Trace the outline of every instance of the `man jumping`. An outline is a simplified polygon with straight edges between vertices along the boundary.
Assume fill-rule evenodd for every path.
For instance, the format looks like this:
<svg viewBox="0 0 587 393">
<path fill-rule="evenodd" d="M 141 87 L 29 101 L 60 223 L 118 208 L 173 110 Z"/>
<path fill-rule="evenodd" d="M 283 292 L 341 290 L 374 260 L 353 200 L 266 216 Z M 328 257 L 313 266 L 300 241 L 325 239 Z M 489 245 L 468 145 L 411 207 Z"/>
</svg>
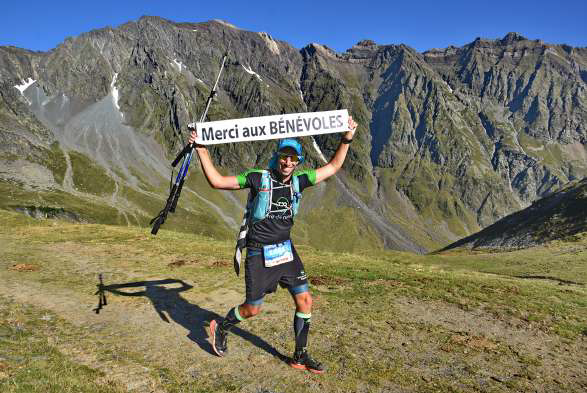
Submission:
<svg viewBox="0 0 587 393">
<path fill-rule="evenodd" d="M 311 318 L 312 298 L 303 264 L 290 239 L 290 233 L 298 207 L 302 192 L 308 187 L 315 185 L 335 174 L 342 166 L 345 159 L 357 125 L 350 116 L 348 123 L 349 130 L 342 136 L 340 144 L 330 162 L 320 168 L 294 172 L 303 159 L 301 143 L 294 139 L 283 139 L 279 141 L 277 149 L 270 161 L 268 170 L 250 169 L 236 176 L 224 176 L 217 171 L 205 146 L 196 144 L 196 149 L 204 173 L 210 185 L 215 189 L 234 190 L 250 188 L 247 225 L 248 230 L 244 239 L 247 251 L 244 268 L 245 272 L 246 294 L 244 303 L 231 309 L 223 320 L 210 322 L 210 330 L 212 347 L 217 355 L 224 356 L 227 350 L 227 334 L 234 325 L 259 313 L 266 294 L 274 292 L 278 285 L 289 290 L 296 305 L 293 324 L 295 337 L 295 351 L 289 364 L 294 368 L 320 374 L 324 372 L 322 364 L 310 357 L 306 349 Z M 196 130 L 192 130 L 189 142 L 195 144 L 197 137 Z"/>
</svg>

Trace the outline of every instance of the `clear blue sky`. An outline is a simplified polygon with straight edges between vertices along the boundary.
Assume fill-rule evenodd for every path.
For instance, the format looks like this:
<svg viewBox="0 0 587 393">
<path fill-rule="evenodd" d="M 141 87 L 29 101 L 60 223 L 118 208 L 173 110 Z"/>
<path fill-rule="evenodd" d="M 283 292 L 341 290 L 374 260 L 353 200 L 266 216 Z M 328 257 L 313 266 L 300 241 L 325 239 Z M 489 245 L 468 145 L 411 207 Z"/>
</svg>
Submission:
<svg viewBox="0 0 587 393">
<path fill-rule="evenodd" d="M 199 22 L 214 19 L 223 19 L 245 30 L 264 31 L 299 48 L 313 42 L 324 44 L 338 51 L 344 51 L 360 40 L 368 38 L 380 44 L 406 44 L 420 51 L 452 45 L 461 46 L 472 41 L 477 37 L 500 38 L 512 30 L 530 39 L 542 39 L 548 43 L 587 47 L 587 0 L 534 0 L 452 1 L 448 0 L 360 1 L 355 2 L 313 0 L 283 1 L 217 0 L 203 1 L 163 0 L 92 0 L 88 1 L 42 0 L 6 0 L 0 8 L 0 44 L 45 51 L 55 47 L 68 36 L 74 36 L 92 29 L 108 26 L 114 27 L 144 15 L 155 15 L 178 22 Z"/>
</svg>

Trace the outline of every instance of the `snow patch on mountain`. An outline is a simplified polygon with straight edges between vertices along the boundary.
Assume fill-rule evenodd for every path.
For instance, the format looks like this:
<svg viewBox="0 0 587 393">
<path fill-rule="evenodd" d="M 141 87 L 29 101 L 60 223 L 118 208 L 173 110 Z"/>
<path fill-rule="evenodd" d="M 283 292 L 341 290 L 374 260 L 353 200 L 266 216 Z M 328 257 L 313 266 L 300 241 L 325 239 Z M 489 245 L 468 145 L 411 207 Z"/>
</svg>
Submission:
<svg viewBox="0 0 587 393">
<path fill-rule="evenodd" d="M 120 108 L 118 104 L 119 97 L 119 93 L 117 88 L 115 85 L 115 84 L 117 80 L 118 73 L 115 73 L 111 84 L 111 91 L 113 102 L 116 108 L 120 111 Z"/>
<path fill-rule="evenodd" d="M 262 80 L 260 76 L 260 75 L 253 71 L 251 67 L 247 68 L 245 65 L 241 64 L 241 65 L 246 72 L 257 77 L 259 81 L 263 81 Z"/>
<path fill-rule="evenodd" d="M 223 25 L 237 30 L 241 30 L 241 29 L 234 25 L 230 23 L 223 20 L 218 19 L 214 19 L 212 20 Z"/>
<path fill-rule="evenodd" d="M 182 62 L 176 59 L 173 59 L 173 62 L 176 67 L 180 73 L 181 72 L 182 72 L 184 68 L 187 68 Z"/>
<path fill-rule="evenodd" d="M 25 82 L 25 80 L 21 80 L 22 84 L 13 86 L 21 92 L 21 94 L 24 94 L 24 91 L 34 83 L 37 81 L 29 77 Z"/>
<path fill-rule="evenodd" d="M 325 164 L 327 161 L 324 156 L 316 142 L 313 136 L 312 135 L 312 140 L 313 146 L 316 151 L 319 155 L 319 156 Z"/>
</svg>

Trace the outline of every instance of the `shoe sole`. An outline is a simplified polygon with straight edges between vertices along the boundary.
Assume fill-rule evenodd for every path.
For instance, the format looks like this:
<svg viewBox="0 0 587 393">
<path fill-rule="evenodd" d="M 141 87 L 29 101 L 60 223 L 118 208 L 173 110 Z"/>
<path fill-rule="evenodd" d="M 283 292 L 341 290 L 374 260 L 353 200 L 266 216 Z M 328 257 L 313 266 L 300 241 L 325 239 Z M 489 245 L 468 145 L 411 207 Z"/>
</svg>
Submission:
<svg viewBox="0 0 587 393">
<path fill-rule="evenodd" d="M 210 331 L 211 344 L 214 351 L 219 357 L 223 357 L 223 353 L 218 351 L 215 345 L 215 338 L 216 332 L 215 332 L 217 324 L 216 320 L 212 320 L 209 327 Z"/>
<path fill-rule="evenodd" d="M 305 365 L 302 364 L 290 363 L 290 366 L 295 369 L 308 371 L 312 373 L 319 374 L 323 374 L 324 372 L 324 370 L 318 370 L 309 368 Z"/>
</svg>

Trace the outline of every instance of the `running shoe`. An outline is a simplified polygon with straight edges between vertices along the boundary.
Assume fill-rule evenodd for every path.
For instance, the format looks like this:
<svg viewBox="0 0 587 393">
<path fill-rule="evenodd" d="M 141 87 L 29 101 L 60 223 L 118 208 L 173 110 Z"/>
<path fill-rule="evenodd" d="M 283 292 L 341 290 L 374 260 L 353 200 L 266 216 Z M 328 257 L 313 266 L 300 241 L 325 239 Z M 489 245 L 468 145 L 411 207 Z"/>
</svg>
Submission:
<svg viewBox="0 0 587 393">
<path fill-rule="evenodd" d="M 310 355 L 305 351 L 295 352 L 293 357 L 290 362 L 290 366 L 297 369 L 305 370 L 309 371 L 313 373 L 320 374 L 324 373 L 324 368 L 322 364 L 314 359 L 310 357 Z"/>
<path fill-rule="evenodd" d="M 212 320 L 210 324 L 210 333 L 211 343 L 214 351 L 218 356 L 223 357 L 227 349 L 227 332 L 223 331 L 219 325 L 216 320 Z"/>
</svg>

